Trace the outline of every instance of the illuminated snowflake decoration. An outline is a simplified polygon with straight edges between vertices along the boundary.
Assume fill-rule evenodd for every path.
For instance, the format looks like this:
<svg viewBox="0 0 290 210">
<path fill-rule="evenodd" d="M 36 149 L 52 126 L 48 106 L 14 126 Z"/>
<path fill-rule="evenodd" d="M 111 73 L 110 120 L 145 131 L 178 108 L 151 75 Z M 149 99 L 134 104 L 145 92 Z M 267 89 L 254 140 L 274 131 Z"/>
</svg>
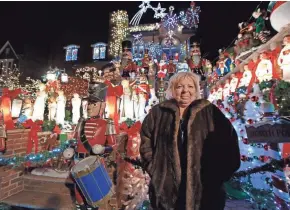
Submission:
<svg viewBox="0 0 290 210">
<path fill-rule="evenodd" d="M 162 51 L 162 49 L 160 45 L 152 42 L 151 42 L 147 44 L 146 47 L 147 48 L 149 52 L 149 56 L 154 57 L 152 58 L 156 58 L 161 55 Z"/>
<path fill-rule="evenodd" d="M 199 20 L 199 14 L 201 11 L 201 10 L 199 6 L 194 6 L 196 5 L 191 3 L 191 7 L 187 9 L 187 12 L 181 11 L 178 17 L 181 23 L 186 27 L 190 29 L 193 28 L 198 28 Z"/>
<path fill-rule="evenodd" d="M 169 32 L 171 30 L 175 30 L 177 28 L 178 24 L 178 16 L 175 14 L 173 14 L 174 8 L 172 5 L 169 9 L 170 12 L 164 17 L 162 21 L 163 21 L 163 25 L 165 29 L 166 28 Z"/>
<path fill-rule="evenodd" d="M 143 38 L 141 33 L 137 34 L 133 34 L 134 41 L 133 39 L 134 46 L 135 45 L 143 45 L 144 43 Z"/>
</svg>

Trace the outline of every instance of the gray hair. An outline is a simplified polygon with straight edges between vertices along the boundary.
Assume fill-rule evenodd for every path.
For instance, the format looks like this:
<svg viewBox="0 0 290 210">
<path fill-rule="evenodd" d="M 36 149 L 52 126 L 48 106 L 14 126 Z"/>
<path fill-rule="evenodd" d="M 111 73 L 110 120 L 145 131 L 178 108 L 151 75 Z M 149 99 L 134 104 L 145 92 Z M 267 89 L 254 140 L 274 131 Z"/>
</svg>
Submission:
<svg viewBox="0 0 290 210">
<path fill-rule="evenodd" d="M 200 80 L 200 76 L 191 72 L 178 72 L 170 78 L 168 87 L 165 93 L 166 95 L 166 99 L 172 99 L 173 97 L 173 93 L 174 89 L 179 82 L 184 79 L 187 78 L 191 79 L 193 82 L 194 83 L 196 96 L 195 99 L 199 99 L 201 98 L 200 87 L 200 83 L 199 85 Z"/>
</svg>

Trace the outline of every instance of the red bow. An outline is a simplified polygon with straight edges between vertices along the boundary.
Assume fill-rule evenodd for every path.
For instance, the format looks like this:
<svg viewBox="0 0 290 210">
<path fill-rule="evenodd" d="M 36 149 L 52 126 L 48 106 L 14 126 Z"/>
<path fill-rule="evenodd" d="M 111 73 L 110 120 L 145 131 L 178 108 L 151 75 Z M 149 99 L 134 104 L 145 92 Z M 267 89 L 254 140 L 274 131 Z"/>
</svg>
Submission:
<svg viewBox="0 0 290 210">
<path fill-rule="evenodd" d="M 22 89 L 18 88 L 20 89 L 10 90 L 7 88 L 3 88 L 3 96 L 7 96 L 12 99 L 16 98 L 20 94 L 22 93 Z"/>
<path fill-rule="evenodd" d="M 128 127 L 126 123 L 124 122 L 120 125 L 119 129 L 122 131 L 127 133 L 128 135 L 128 139 L 127 148 L 127 155 L 130 157 L 134 156 L 138 156 L 137 152 L 134 150 L 133 145 L 134 142 L 133 141 L 134 138 L 137 137 L 140 132 L 141 128 L 142 125 L 140 121 L 137 121 L 136 123 L 129 128 Z"/>
<path fill-rule="evenodd" d="M 41 126 L 43 123 L 43 121 L 38 121 L 34 122 L 30 119 L 26 121 L 22 124 L 25 128 L 30 128 L 29 136 L 28 139 L 27 150 L 27 154 L 30 154 L 32 152 L 33 144 L 34 142 L 35 150 L 35 155 L 38 151 L 38 137 L 37 133 L 41 131 L 42 130 Z"/>
<path fill-rule="evenodd" d="M 123 87 L 120 85 L 113 87 L 111 82 L 109 81 L 105 81 L 105 85 L 106 84 L 108 85 L 107 96 L 114 96 L 121 97 L 123 94 Z"/>
</svg>

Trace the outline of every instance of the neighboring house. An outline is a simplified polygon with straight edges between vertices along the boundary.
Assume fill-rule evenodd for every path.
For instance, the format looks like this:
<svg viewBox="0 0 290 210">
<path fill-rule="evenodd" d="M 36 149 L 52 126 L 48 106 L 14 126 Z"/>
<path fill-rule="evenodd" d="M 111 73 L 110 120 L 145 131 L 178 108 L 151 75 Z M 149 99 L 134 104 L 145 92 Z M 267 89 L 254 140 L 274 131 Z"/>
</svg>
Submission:
<svg viewBox="0 0 290 210">
<path fill-rule="evenodd" d="M 7 41 L 2 47 L 0 50 L 0 74 L 3 75 L 7 74 L 8 71 L 15 68 L 15 67 L 19 65 L 19 56 L 17 55 L 9 41 Z"/>
</svg>

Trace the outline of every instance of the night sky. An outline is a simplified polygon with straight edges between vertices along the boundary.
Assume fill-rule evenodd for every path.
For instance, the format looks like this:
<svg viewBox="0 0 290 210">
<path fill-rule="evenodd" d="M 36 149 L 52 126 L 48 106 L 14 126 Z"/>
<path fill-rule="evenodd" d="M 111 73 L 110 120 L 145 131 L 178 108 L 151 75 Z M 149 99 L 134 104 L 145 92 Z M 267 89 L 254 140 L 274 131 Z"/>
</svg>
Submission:
<svg viewBox="0 0 290 210">
<path fill-rule="evenodd" d="M 115 2 L 112 1 L 108 2 L 0 2 L 1 11 L 0 16 L 1 20 L 0 41 L 1 47 L 8 39 L 18 54 L 23 53 L 24 45 L 30 45 L 38 48 L 39 52 L 46 54 L 53 53 L 54 49 L 59 49 L 69 44 L 75 44 L 87 47 L 91 54 L 90 45 L 98 41 L 107 42 L 108 40 L 109 13 L 118 10 L 127 10 L 130 19 L 135 15 L 141 2 Z M 212 60 L 218 55 L 217 50 L 223 47 L 227 47 L 237 36 L 239 30 L 238 23 L 248 20 L 257 6 L 261 3 L 260 7 L 266 9 L 269 2 L 263 2 L 249 1 L 247 2 L 197 2 L 196 4 L 201 7 L 200 23 L 196 40 L 201 42 L 202 51 L 210 54 L 206 57 Z M 161 6 L 167 8 L 167 12 L 170 5 L 173 5 L 177 11 L 184 9 L 189 7 L 190 2 L 161 2 Z M 148 10 L 142 18 L 140 23 L 153 23 L 157 21 L 153 17 L 154 14 L 152 10 Z M 158 2 L 150 2 L 155 8 Z"/>
</svg>

